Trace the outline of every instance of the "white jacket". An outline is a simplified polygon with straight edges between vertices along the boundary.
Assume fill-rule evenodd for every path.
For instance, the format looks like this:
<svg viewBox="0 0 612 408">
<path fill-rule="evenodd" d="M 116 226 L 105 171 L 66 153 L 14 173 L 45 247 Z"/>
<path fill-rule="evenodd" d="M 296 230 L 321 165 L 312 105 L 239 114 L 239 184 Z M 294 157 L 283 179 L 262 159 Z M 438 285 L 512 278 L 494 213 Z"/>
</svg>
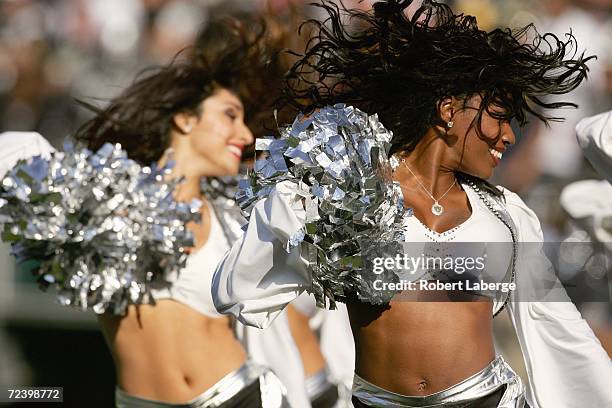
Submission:
<svg viewBox="0 0 612 408">
<path fill-rule="evenodd" d="M 528 245 L 520 245 L 516 266 L 517 283 L 529 287 L 530 282 L 546 281 L 556 282 L 548 295 L 564 302 L 554 302 L 541 298 L 541 293 L 521 291 L 521 303 L 514 292 L 507 308 L 519 339 L 529 377 L 527 399 L 532 408 L 557 408 L 612 407 L 612 364 L 607 354 L 558 281 L 550 263 L 542 251 L 543 236 L 537 217 L 515 193 L 505 190 L 506 208 L 518 231 L 517 241 L 532 243 Z M 295 198 L 293 182 L 285 181 L 279 184 L 268 197 L 259 201 L 253 208 L 248 227 L 241 239 L 236 242 L 219 265 L 213 279 L 213 299 L 219 311 L 232 314 L 245 324 L 263 328 L 270 324 L 283 308 L 309 287 L 311 278 L 297 246 L 289 254 L 285 250 L 286 242 L 303 224 L 305 216 L 301 201 Z"/>
</svg>

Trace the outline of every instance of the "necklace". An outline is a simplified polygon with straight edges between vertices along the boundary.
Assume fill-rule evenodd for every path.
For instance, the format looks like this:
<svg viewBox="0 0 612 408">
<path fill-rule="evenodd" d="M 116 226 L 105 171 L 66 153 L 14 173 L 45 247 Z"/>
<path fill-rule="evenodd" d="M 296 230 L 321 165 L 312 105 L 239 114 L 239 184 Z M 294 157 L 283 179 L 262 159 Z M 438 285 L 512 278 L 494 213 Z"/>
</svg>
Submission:
<svg viewBox="0 0 612 408">
<path fill-rule="evenodd" d="M 420 186 L 431 198 L 434 202 L 431 207 L 431 211 L 433 215 L 439 216 L 444 213 L 444 207 L 438 202 L 443 199 L 455 184 L 456 182 L 456 178 L 453 182 L 449 187 L 444 194 L 437 199 L 433 196 L 421 182 L 419 179 L 406 163 L 405 159 L 402 159 L 402 162 L 414 177 Z"/>
</svg>

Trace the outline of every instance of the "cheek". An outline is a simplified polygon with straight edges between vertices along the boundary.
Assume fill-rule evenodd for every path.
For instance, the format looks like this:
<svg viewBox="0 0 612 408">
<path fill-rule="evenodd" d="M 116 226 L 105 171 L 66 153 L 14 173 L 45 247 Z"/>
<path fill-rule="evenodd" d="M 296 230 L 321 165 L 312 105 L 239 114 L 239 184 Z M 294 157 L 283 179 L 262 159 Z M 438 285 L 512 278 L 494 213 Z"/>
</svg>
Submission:
<svg viewBox="0 0 612 408">
<path fill-rule="evenodd" d="M 197 152 L 206 156 L 213 157 L 221 153 L 221 150 L 226 150 L 227 144 L 230 137 L 230 133 L 227 126 L 218 123 L 214 124 L 209 124 L 203 123 L 200 131 L 192 141 L 192 145 Z"/>
<path fill-rule="evenodd" d="M 487 118 L 483 118 L 482 125 L 482 130 L 483 136 L 487 142 L 488 142 L 492 145 L 494 145 L 501 132 L 501 126 L 498 120 L 494 119 L 490 117 L 485 117 Z"/>
<path fill-rule="evenodd" d="M 489 147 L 488 143 L 482 140 L 478 139 L 478 142 L 476 146 L 475 145 L 475 150 L 474 154 L 475 158 L 479 163 L 483 163 L 489 165 L 489 161 L 488 163 L 490 153 L 489 152 Z"/>
<path fill-rule="evenodd" d="M 486 141 L 480 139 L 477 134 L 470 132 L 467 138 L 463 163 L 467 169 L 476 170 L 481 168 L 490 166 L 489 159 L 489 146 Z"/>
</svg>

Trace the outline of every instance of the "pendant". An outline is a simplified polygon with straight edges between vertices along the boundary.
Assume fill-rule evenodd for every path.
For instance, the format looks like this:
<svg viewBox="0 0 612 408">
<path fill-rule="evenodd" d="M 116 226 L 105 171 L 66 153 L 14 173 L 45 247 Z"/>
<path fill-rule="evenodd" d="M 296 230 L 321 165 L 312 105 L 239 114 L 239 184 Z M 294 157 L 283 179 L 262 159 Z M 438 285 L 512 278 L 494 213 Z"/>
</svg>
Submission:
<svg viewBox="0 0 612 408">
<path fill-rule="evenodd" d="M 431 209 L 432 214 L 439 216 L 444 212 L 444 207 L 441 205 L 436 201 L 432 206 Z"/>
</svg>

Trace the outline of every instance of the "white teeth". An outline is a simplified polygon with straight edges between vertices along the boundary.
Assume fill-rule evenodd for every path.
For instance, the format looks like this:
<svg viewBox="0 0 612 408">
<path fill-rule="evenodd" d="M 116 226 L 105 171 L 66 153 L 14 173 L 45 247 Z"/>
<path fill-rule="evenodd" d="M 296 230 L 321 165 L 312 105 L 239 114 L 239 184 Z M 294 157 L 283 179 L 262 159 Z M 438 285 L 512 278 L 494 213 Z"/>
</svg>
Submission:
<svg viewBox="0 0 612 408">
<path fill-rule="evenodd" d="M 240 157 L 242 156 L 242 150 L 236 146 L 232 145 L 228 145 L 228 150 L 233 153 Z"/>
<path fill-rule="evenodd" d="M 492 155 L 500 160 L 502 159 L 502 153 L 493 149 L 490 149 L 490 152 Z"/>
</svg>

